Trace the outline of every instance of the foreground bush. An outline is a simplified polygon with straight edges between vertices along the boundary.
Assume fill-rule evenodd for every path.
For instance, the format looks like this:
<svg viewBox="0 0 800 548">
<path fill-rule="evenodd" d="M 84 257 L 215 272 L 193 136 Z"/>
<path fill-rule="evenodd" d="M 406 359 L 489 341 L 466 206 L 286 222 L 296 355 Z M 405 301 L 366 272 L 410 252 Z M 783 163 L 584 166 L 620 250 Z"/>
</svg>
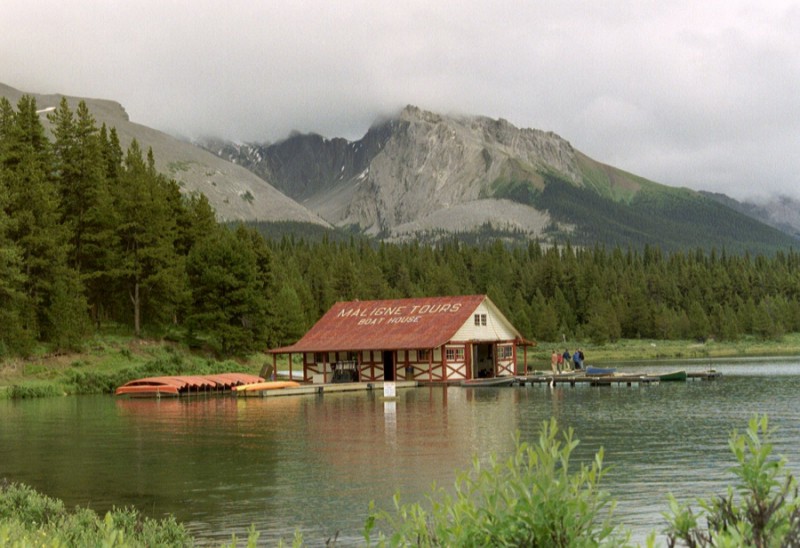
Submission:
<svg viewBox="0 0 800 548">
<path fill-rule="evenodd" d="M 735 488 L 729 487 L 726 495 L 697 500 L 701 511 L 696 515 L 688 505 L 684 506 L 678 503 L 673 496 L 669 497 L 670 511 L 665 516 L 669 524 L 667 530 L 669 546 L 684 545 L 689 547 L 726 546 L 787 547 L 800 546 L 800 501 L 797 482 L 793 476 L 787 472 L 785 459 L 772 457 L 771 433 L 766 415 L 750 419 L 748 430 L 744 434 L 732 433 L 729 446 L 738 463 L 731 470 L 737 478 Z"/>
<path fill-rule="evenodd" d="M 437 488 L 428 498 L 430 510 L 426 510 L 419 503 L 404 505 L 396 494 L 394 512 L 371 510 L 365 526 L 364 536 L 368 545 L 421 546 L 625 546 L 630 536 L 612 522 L 614 504 L 607 493 L 598 488 L 604 472 L 602 466 L 603 450 L 598 452 L 591 466 L 582 465 L 575 471 L 570 470 L 570 457 L 577 444 L 571 428 L 559 437 L 555 418 L 548 423 L 543 423 L 538 444 L 534 446 L 516 440 L 516 452 L 503 463 L 492 456 L 486 469 L 475 459 L 471 473 L 462 473 L 457 478 L 454 496 Z M 373 538 L 377 525 L 383 525 L 387 533 L 381 531 Z"/>
<path fill-rule="evenodd" d="M 74 511 L 67 511 L 62 501 L 45 496 L 25 485 L 3 482 L 0 486 L 0 546 L 47 546 L 51 547 L 116 546 L 142 547 L 159 546 L 190 546 L 193 542 L 185 528 L 171 517 L 159 520 L 142 517 L 136 510 L 128 508 L 111 510 L 102 519 L 91 509 L 78 508 Z"/>
</svg>

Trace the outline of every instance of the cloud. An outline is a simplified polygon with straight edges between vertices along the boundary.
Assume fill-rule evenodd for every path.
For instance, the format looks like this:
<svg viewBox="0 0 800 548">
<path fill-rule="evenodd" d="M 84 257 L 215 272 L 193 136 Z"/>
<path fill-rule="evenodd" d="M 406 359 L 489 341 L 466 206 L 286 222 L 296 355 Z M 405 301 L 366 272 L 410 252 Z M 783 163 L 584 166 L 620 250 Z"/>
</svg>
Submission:
<svg viewBox="0 0 800 548">
<path fill-rule="evenodd" d="M 374 120 L 412 103 L 430 110 L 504 117 L 517 126 L 553 130 L 596 159 L 667 184 L 725 192 L 737 197 L 774 191 L 797 195 L 796 173 L 800 172 L 800 32 L 800 9 L 789 0 L 760 3 L 738 0 L 657 2 L 626 0 L 609 3 L 583 1 L 535 2 L 461 0 L 393 2 L 297 0 L 293 2 L 144 0 L 138 2 L 9 0 L 0 19 L 0 72 L 5 83 L 24 90 L 108 98 L 122 102 L 134 121 L 186 136 L 215 135 L 237 140 L 274 141 L 294 130 L 317 132 L 327 136 L 360 137 Z"/>
</svg>

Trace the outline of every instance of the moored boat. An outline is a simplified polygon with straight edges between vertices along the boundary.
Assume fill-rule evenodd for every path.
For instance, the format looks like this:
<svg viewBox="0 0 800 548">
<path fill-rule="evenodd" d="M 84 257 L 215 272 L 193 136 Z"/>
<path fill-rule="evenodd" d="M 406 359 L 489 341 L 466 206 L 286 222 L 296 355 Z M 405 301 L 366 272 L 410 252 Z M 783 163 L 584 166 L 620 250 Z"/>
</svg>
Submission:
<svg viewBox="0 0 800 548">
<path fill-rule="evenodd" d="M 518 381 L 514 376 L 497 376 L 499 377 L 480 378 L 464 380 L 461 381 L 461 386 L 466 387 L 484 387 L 505 386 L 509 386 Z"/>
<path fill-rule="evenodd" d="M 245 392 L 252 392 L 270 390 L 299 387 L 301 384 L 295 381 L 285 380 L 287 381 L 268 381 L 242 385 L 234 387 L 233 390 L 238 393 Z"/>
<path fill-rule="evenodd" d="M 603 376 L 612 375 L 616 373 L 616 368 L 604 368 L 592 366 L 590 365 L 585 368 L 585 374 L 588 376 Z"/>
<path fill-rule="evenodd" d="M 678 370 L 670 372 L 656 375 L 660 381 L 686 381 L 688 376 L 686 370 Z"/>
</svg>

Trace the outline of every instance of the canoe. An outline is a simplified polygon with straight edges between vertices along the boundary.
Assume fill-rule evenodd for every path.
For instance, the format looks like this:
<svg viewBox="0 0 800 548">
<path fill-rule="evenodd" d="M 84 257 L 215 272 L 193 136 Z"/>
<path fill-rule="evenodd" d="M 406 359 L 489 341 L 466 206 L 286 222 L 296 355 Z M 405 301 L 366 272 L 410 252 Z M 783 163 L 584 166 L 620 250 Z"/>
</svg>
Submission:
<svg viewBox="0 0 800 548">
<path fill-rule="evenodd" d="M 684 370 L 679 370 L 657 375 L 660 381 L 687 381 L 687 372 Z"/>
<path fill-rule="evenodd" d="M 498 376 L 500 377 L 481 378 L 465 380 L 461 381 L 461 386 L 468 387 L 482 387 L 505 386 L 509 386 L 518 381 L 514 376 Z"/>
<path fill-rule="evenodd" d="M 177 397 L 179 394 L 179 385 L 161 384 L 159 385 L 145 385 L 125 386 L 121 387 L 116 390 L 116 396 L 126 395 L 132 397 L 153 397 L 157 398 L 164 397 Z"/>
<path fill-rule="evenodd" d="M 271 390 L 298 387 L 302 385 L 295 381 L 286 381 L 268 381 L 242 385 L 234 387 L 233 390 L 237 392 L 247 392 Z"/>
<path fill-rule="evenodd" d="M 587 366 L 585 369 L 585 374 L 588 376 L 603 376 L 612 375 L 616 372 L 616 368 L 603 368 L 591 366 Z"/>
<path fill-rule="evenodd" d="M 243 373 L 223 373 L 223 374 L 166 376 L 150 377 L 133 380 L 117 388 L 115 392 L 116 396 L 147 397 L 155 397 L 202 394 L 229 392 L 233 387 L 249 383 L 263 382 L 263 378 Z"/>
</svg>

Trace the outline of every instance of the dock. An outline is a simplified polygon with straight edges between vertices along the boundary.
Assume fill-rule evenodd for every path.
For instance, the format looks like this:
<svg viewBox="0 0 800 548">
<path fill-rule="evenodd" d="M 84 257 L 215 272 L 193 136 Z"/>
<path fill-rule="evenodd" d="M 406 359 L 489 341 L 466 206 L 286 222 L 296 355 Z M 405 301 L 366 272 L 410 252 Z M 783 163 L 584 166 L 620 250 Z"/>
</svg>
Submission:
<svg viewBox="0 0 800 548">
<path fill-rule="evenodd" d="M 382 381 L 376 381 L 374 382 L 323 383 L 317 384 L 303 384 L 297 387 L 242 392 L 236 393 L 237 397 L 273 397 L 335 393 L 361 391 L 378 391 L 382 394 L 386 383 Z M 403 380 L 393 382 L 396 389 L 414 388 L 420 384 L 416 381 L 407 381 Z"/>
<path fill-rule="evenodd" d="M 528 385 L 568 385 L 573 387 L 580 384 L 586 384 L 590 386 L 601 386 L 622 385 L 629 386 L 658 384 L 662 381 L 658 373 L 616 373 L 608 375 L 590 375 L 580 372 L 573 372 L 562 374 L 553 374 L 549 372 L 517 377 L 519 384 L 523 386 Z M 714 380 L 721 378 L 722 374 L 714 370 L 686 372 L 686 380 Z"/>
<path fill-rule="evenodd" d="M 627 375 L 623 374 L 605 375 L 565 374 L 557 375 L 550 374 L 546 375 L 539 375 L 525 376 L 517 377 L 521 386 L 530 385 L 566 385 L 574 387 L 580 384 L 585 384 L 591 386 L 603 386 L 620 385 L 633 386 L 634 384 L 643 385 L 658 384 L 661 380 L 655 376 L 641 375 L 637 374 Z"/>
<path fill-rule="evenodd" d="M 691 380 L 715 380 L 721 378 L 722 374 L 715 370 L 710 370 L 706 371 L 690 372 L 692 371 L 687 372 L 687 378 Z"/>
</svg>

